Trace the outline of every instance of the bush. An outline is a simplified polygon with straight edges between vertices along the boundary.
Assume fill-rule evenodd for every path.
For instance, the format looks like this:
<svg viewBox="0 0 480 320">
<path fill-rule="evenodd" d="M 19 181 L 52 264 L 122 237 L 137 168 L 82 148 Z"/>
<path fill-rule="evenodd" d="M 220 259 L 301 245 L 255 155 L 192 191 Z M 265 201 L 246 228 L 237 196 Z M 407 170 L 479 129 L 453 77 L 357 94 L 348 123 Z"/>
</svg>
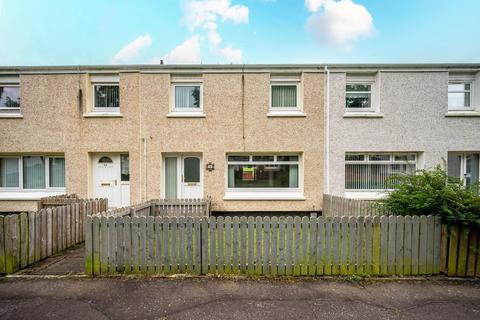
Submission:
<svg viewBox="0 0 480 320">
<path fill-rule="evenodd" d="M 465 187 L 460 179 L 448 177 L 446 173 L 440 166 L 430 170 L 418 170 L 416 175 L 396 176 L 392 179 L 392 187 L 396 188 L 385 198 L 377 202 L 380 208 L 392 214 L 403 215 L 440 215 L 444 223 L 448 225 L 459 224 L 467 226 L 473 226 L 480 227 L 480 198 L 478 195 L 478 184 L 469 187 Z"/>
</svg>

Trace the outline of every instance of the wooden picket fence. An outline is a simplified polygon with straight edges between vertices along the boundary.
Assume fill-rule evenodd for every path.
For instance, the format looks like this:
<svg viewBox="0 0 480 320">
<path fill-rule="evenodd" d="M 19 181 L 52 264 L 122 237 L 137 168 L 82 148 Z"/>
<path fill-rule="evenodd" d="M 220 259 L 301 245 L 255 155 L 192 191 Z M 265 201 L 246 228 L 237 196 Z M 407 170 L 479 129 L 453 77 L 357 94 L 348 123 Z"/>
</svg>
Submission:
<svg viewBox="0 0 480 320">
<path fill-rule="evenodd" d="M 445 226 L 442 227 L 441 246 L 441 251 L 440 268 L 441 272 L 449 276 L 468 277 L 480 277 L 480 232 L 478 228 L 470 228 L 454 226 L 449 229 Z"/>
<path fill-rule="evenodd" d="M 73 194 L 64 194 L 55 196 L 45 197 L 41 198 L 38 202 L 38 210 L 40 210 L 46 208 L 53 207 L 62 206 L 74 203 L 78 203 L 82 201 L 84 201 L 76 196 L 78 195 L 71 193 Z"/>
<path fill-rule="evenodd" d="M 322 215 L 326 217 L 356 216 L 355 217 L 372 215 L 370 216 L 389 214 L 383 210 L 372 201 L 361 200 L 357 199 L 353 199 L 337 196 L 325 194 L 324 193 L 323 198 Z"/>
<path fill-rule="evenodd" d="M 273 276 L 280 275 L 418 275 L 438 274 L 440 270 L 441 221 L 435 216 L 411 216 L 324 217 L 271 217 L 208 217 L 115 216 L 96 215 L 86 217 L 86 273 L 95 275 L 121 273 L 169 274 L 180 273 L 203 274 L 240 274 Z"/>
<path fill-rule="evenodd" d="M 154 199 L 137 205 L 132 207 L 133 211 L 132 216 L 136 215 L 139 216 L 159 216 L 178 217 L 185 216 L 196 217 L 194 216 L 203 217 L 208 217 L 211 213 L 211 201 L 210 197 L 205 199 Z"/>
<path fill-rule="evenodd" d="M 67 248 L 84 241 L 85 217 L 106 210 L 108 206 L 106 199 L 84 200 L 78 198 L 76 202 L 67 205 L 42 209 L 36 212 L 32 212 L 0 216 L 0 273 L 13 273 L 25 267 L 62 251 Z"/>
</svg>

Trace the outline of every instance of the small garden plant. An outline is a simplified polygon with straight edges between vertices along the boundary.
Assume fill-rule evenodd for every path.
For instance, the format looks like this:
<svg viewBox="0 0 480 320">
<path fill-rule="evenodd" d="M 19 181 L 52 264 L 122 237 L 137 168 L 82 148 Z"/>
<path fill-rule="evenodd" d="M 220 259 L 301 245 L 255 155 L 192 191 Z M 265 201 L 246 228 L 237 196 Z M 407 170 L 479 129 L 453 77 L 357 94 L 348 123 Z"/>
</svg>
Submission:
<svg viewBox="0 0 480 320">
<path fill-rule="evenodd" d="M 395 190 L 390 193 L 386 198 L 378 201 L 380 208 L 392 214 L 403 215 L 428 215 L 432 214 L 441 216 L 444 223 L 448 225 L 462 225 L 472 227 L 480 227 L 480 209 L 479 184 L 466 187 L 462 180 L 448 176 L 445 171 L 439 166 L 429 170 L 420 170 L 414 175 L 396 176 L 393 178 L 395 182 Z"/>
</svg>

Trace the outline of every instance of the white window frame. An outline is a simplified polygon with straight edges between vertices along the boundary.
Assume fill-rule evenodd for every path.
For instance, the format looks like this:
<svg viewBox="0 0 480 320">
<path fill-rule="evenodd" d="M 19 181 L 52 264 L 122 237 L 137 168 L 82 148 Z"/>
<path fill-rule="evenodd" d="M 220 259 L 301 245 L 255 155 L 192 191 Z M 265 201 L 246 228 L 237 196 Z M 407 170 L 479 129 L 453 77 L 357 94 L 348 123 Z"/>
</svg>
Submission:
<svg viewBox="0 0 480 320">
<path fill-rule="evenodd" d="M 294 116 L 307 116 L 303 111 L 303 88 L 301 78 L 300 76 L 272 76 L 270 81 L 269 90 L 269 110 L 267 116 L 271 117 Z M 296 86 L 296 107 L 272 107 L 272 86 Z"/>
<path fill-rule="evenodd" d="M 176 78 L 171 81 L 170 107 L 170 111 L 167 117 L 205 117 L 203 105 L 204 107 L 203 84 L 203 80 L 195 78 L 186 78 L 184 79 L 180 78 Z M 176 108 L 175 103 L 175 91 L 176 87 L 188 87 L 190 86 L 198 86 L 200 90 L 200 103 L 199 108 Z"/>
<path fill-rule="evenodd" d="M 372 79 L 371 81 L 365 80 L 358 80 L 354 81 L 350 80 L 352 81 L 347 81 L 345 87 L 345 95 L 344 108 L 346 113 L 352 113 L 375 112 L 374 101 L 373 102 L 374 85 L 375 83 Z M 369 93 L 370 95 L 370 107 L 368 108 L 348 108 L 346 105 L 347 93 L 350 93 L 348 92 L 355 93 Z M 370 91 L 347 91 L 346 88 L 349 85 L 369 85 L 370 87 Z"/>
<path fill-rule="evenodd" d="M 419 166 L 419 154 L 416 152 L 345 152 L 345 157 L 348 153 L 348 155 L 363 155 L 365 159 L 360 161 L 350 160 L 344 160 L 344 169 L 347 164 L 411 164 L 415 163 L 415 170 L 418 170 Z M 345 178 L 346 172 L 345 168 L 344 179 L 343 183 L 346 196 L 351 197 L 347 194 L 375 194 L 375 193 L 379 194 L 391 191 L 394 189 L 346 189 Z M 370 155 L 389 155 L 391 159 L 387 160 L 369 160 Z M 395 156 L 404 156 L 406 155 L 414 155 L 415 159 L 410 161 L 405 161 L 395 160 Z"/>
<path fill-rule="evenodd" d="M 303 193 L 303 159 L 302 154 L 298 153 L 284 152 L 286 153 L 229 153 L 226 155 L 225 178 L 225 195 L 224 200 L 305 200 Z M 228 177 L 228 166 L 231 165 L 270 165 L 298 165 L 298 188 L 229 188 Z M 274 156 L 274 161 L 253 161 L 252 156 Z M 229 161 L 228 156 L 249 156 L 249 161 Z M 277 156 L 298 156 L 298 161 L 278 161 Z"/>
<path fill-rule="evenodd" d="M 20 155 L 0 155 L 0 158 L 18 158 L 19 170 L 19 187 L 0 187 L 0 192 L 30 193 L 34 192 L 55 192 L 66 193 L 66 187 L 50 187 L 50 177 L 49 166 L 50 158 L 61 158 L 65 159 L 65 157 L 60 155 L 53 155 L 31 154 L 24 154 Z M 23 185 L 23 158 L 28 156 L 29 157 L 44 157 L 45 184 L 45 188 L 39 189 L 25 189 Z"/>
<path fill-rule="evenodd" d="M 471 111 L 475 110 L 474 106 L 473 105 L 474 88 L 474 84 L 473 80 L 452 80 L 448 82 L 448 85 L 455 84 L 464 84 L 462 85 L 469 84 L 470 86 L 470 90 L 468 90 L 450 91 L 448 88 L 448 94 L 453 93 L 470 93 L 470 106 L 456 107 L 448 105 L 448 110 L 451 111 Z M 448 102 L 448 95 L 447 97 L 447 104 Z"/>
<path fill-rule="evenodd" d="M 0 81 L 0 87 L 11 87 L 18 88 L 20 92 L 20 85 L 19 84 L 5 83 L 1 83 Z M 0 106 L 0 110 L 11 110 L 15 111 L 20 112 L 21 108 L 21 100 L 20 103 L 20 107 L 16 108 L 6 107 Z"/>
<path fill-rule="evenodd" d="M 121 103 L 120 98 L 120 87 L 118 82 L 93 82 L 92 85 L 92 104 L 93 108 L 92 109 L 94 113 L 113 114 L 120 114 Z M 113 86 L 118 87 L 119 93 L 119 107 L 115 108 L 110 108 L 106 107 L 104 108 L 100 107 L 96 107 L 95 103 L 96 87 L 99 86 Z"/>
</svg>

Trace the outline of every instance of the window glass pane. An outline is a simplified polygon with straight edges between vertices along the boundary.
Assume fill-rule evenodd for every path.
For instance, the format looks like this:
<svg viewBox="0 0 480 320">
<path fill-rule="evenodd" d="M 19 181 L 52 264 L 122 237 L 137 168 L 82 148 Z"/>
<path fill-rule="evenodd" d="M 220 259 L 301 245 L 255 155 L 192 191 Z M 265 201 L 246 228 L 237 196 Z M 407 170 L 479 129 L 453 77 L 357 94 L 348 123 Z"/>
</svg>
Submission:
<svg viewBox="0 0 480 320">
<path fill-rule="evenodd" d="M 228 165 L 228 186 L 231 188 L 298 188 L 298 165 L 275 165 Z"/>
<path fill-rule="evenodd" d="M 274 156 L 264 155 L 260 156 L 254 156 L 252 157 L 252 161 L 257 162 L 266 162 L 264 161 L 273 162 L 274 160 Z"/>
<path fill-rule="evenodd" d="M 63 158 L 49 158 L 49 186 L 52 187 L 65 187 L 65 159 Z"/>
<path fill-rule="evenodd" d="M 24 156 L 23 159 L 23 189 L 45 189 L 45 164 L 44 157 L 36 156 Z"/>
<path fill-rule="evenodd" d="M 119 85 L 95 85 L 95 108 L 119 108 Z"/>
<path fill-rule="evenodd" d="M 298 156 L 293 156 L 289 155 L 285 156 L 285 155 L 283 156 L 277 156 L 277 161 L 283 161 L 287 162 L 294 161 L 298 161 Z"/>
<path fill-rule="evenodd" d="M 0 87 L 0 107 L 5 108 L 20 108 L 20 88 L 18 87 L 8 87 L 4 86 L 6 87 Z"/>
<path fill-rule="evenodd" d="M 369 160 L 372 161 L 389 161 L 390 159 L 390 155 L 388 154 L 376 154 L 372 155 L 369 155 Z"/>
<path fill-rule="evenodd" d="M 177 198 L 177 158 L 175 157 L 169 157 L 165 158 L 165 197 L 168 199 L 173 199 Z"/>
<path fill-rule="evenodd" d="M 196 157 L 188 157 L 184 159 L 184 182 L 200 182 L 200 159 Z"/>
<path fill-rule="evenodd" d="M 365 157 L 365 155 L 361 154 L 346 154 L 345 156 L 345 160 L 348 161 L 364 161 Z"/>
<path fill-rule="evenodd" d="M 272 85 L 271 88 L 272 108 L 279 107 L 288 108 L 290 107 L 294 108 L 297 107 L 297 85 Z"/>
<path fill-rule="evenodd" d="M 240 155 L 238 156 L 228 156 L 228 161 L 232 161 L 232 162 L 236 161 L 241 162 L 248 162 L 249 160 L 249 156 L 247 155 Z"/>
<path fill-rule="evenodd" d="M 127 154 L 121 154 L 121 181 L 129 181 L 129 155 Z"/>
<path fill-rule="evenodd" d="M 448 95 L 448 103 L 449 107 L 470 107 L 470 93 L 466 92 L 449 92 Z"/>
<path fill-rule="evenodd" d="M 175 86 L 175 108 L 200 108 L 200 86 Z"/>
<path fill-rule="evenodd" d="M 416 169 L 416 154 L 398 154 L 394 155 L 395 163 L 377 163 L 381 161 L 390 161 L 391 155 L 389 154 L 370 154 L 368 157 L 368 162 L 360 163 L 345 163 L 345 188 L 351 190 L 385 190 L 395 186 L 400 180 L 395 178 L 401 175 L 410 175 L 415 173 Z M 346 159 L 350 156 L 354 157 L 355 155 L 351 154 L 351 155 L 346 154 Z M 352 161 L 356 160 L 348 160 Z"/>
<path fill-rule="evenodd" d="M 468 83 L 450 83 L 448 86 L 448 91 L 451 92 L 457 92 L 466 91 L 470 90 L 470 84 Z"/>
<path fill-rule="evenodd" d="M 4 188 L 13 187 L 19 187 L 19 162 L 18 158 L 0 158 L 0 187 Z"/>
<path fill-rule="evenodd" d="M 346 96 L 346 108 L 369 108 L 371 107 L 370 102 L 371 93 L 347 93 Z"/>
<path fill-rule="evenodd" d="M 370 92 L 371 90 L 371 85 L 363 84 L 347 84 L 346 87 L 346 91 L 349 92 Z"/>
</svg>

